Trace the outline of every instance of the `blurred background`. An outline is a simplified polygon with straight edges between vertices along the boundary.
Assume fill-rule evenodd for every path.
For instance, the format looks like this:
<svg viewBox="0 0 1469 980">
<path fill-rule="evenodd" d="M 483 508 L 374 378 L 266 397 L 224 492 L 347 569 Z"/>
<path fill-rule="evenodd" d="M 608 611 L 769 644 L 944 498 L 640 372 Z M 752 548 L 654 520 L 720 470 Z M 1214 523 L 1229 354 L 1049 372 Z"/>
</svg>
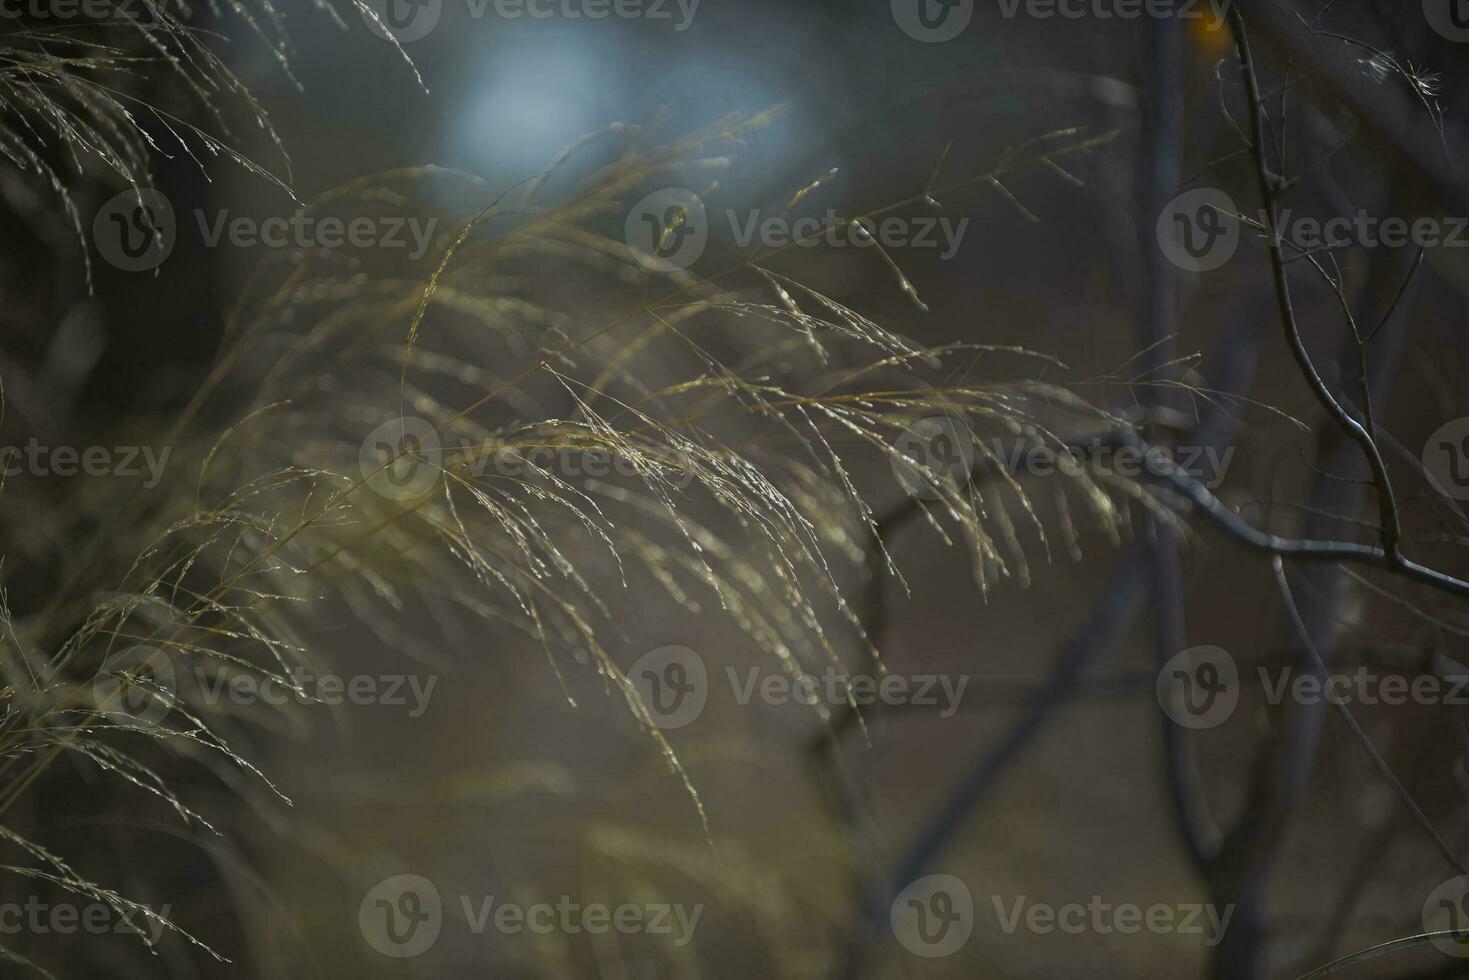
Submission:
<svg viewBox="0 0 1469 980">
<path fill-rule="evenodd" d="M 392 631 L 365 627 L 360 606 L 330 593 L 308 640 L 323 670 L 400 689 L 255 725 L 236 746 L 290 800 L 241 803 L 200 776 L 190 805 L 219 820 L 228 844 L 196 851 L 114 796 L 92 809 L 90 775 L 48 774 L 25 816 L 46 848 L 107 862 L 233 962 L 220 964 L 171 936 L 153 959 L 34 936 L 35 957 L 64 976 L 585 977 L 1295 977 L 1353 950 L 1422 931 L 1428 893 L 1457 874 L 1348 727 L 1322 707 L 1269 703 L 1252 665 L 1309 665 L 1267 558 L 1189 516 L 1176 528 L 1138 500 L 1111 530 L 1075 520 L 1039 476 L 1022 474 L 1047 539 L 1022 531 L 1025 570 L 978 585 L 966 546 L 932 534 L 882 460 L 858 472 L 902 582 L 861 561 L 835 572 L 884 659 L 879 669 L 842 615 L 822 620 L 845 673 L 929 683 L 933 697 L 824 716 L 796 697 L 740 693 L 746 679 L 782 676 L 715 600 L 689 606 L 610 565 L 596 573 L 618 634 L 606 651 L 658 707 L 693 663 L 700 709 L 661 721 L 699 802 L 589 656 L 416 602 L 396 611 Z M 75 188 L 81 241 L 30 181 L 7 177 L 2 444 L 107 444 L 119 430 L 157 430 L 185 409 L 274 256 L 265 246 L 209 245 L 200 221 L 281 216 L 374 173 L 432 165 L 473 177 L 423 181 L 402 196 L 440 234 L 533 177 L 582 137 L 622 123 L 561 163 L 542 196 L 562 200 L 618 163 L 632 129 L 653 120 L 670 142 L 742 113 L 783 112 L 721 144 L 732 163 L 710 175 L 669 172 L 638 187 L 692 187 L 709 215 L 703 274 L 739 260 L 727 214 L 778 216 L 797 192 L 825 176 L 792 213 L 871 213 L 967 220 L 954 249 L 888 249 L 923 308 L 876 251 L 818 247 L 783 257 L 783 272 L 921 346 L 966 342 L 1054 355 L 1042 372 L 1164 444 L 1215 449 L 1214 491 L 1231 513 L 1280 535 L 1371 542 L 1376 512 L 1362 455 L 1327 419 L 1285 343 L 1267 248 L 1248 226 L 1220 268 L 1181 269 L 1160 232 L 1179 193 L 1213 187 L 1252 217 L 1262 207 L 1232 32 L 1206 3 L 1158 17 L 1119 15 L 1124 3 L 687 0 L 594 19 L 590 0 L 536 6 L 387 0 L 384 26 L 352 7 L 281 9 L 291 71 L 233 10 L 196 14 L 276 130 L 234 119 L 230 144 L 290 186 L 169 148 L 153 168 L 177 220 L 170 255 L 155 272 L 129 272 L 98 256 L 90 219 L 126 185 L 104 174 Z M 1236 2 L 1251 27 L 1275 158 L 1291 182 L 1280 203 L 1297 218 L 1358 214 L 1444 221 L 1469 212 L 1463 169 L 1462 39 L 1417 3 Z M 1373 341 L 1370 383 L 1413 557 L 1450 574 L 1465 573 L 1463 513 L 1424 474 L 1430 433 L 1466 414 L 1465 250 L 1352 242 L 1321 259 Z M 1417 675 L 1442 673 L 1464 646 L 1465 608 L 1377 571 L 1301 565 L 1290 577 L 1316 647 L 1330 660 Z M 1454 854 L 1465 854 L 1462 707 L 1356 705 L 1361 728 Z M 35 614 L 83 559 L 70 546 L 90 520 L 46 533 L 24 486 L 8 488 L 6 588 L 12 613 Z M 1184 729 L 1159 704 L 1160 665 L 1199 646 L 1222 648 L 1240 665 L 1239 705 L 1221 725 Z M 646 282 L 595 278 L 550 258 L 500 271 L 561 312 L 574 337 L 638 307 Z M 1338 299 L 1307 261 L 1287 266 L 1303 335 L 1330 390 L 1355 393 L 1360 369 Z M 672 932 L 507 929 L 482 913 L 497 903 L 668 906 Z M 1074 930 L 1012 915 L 1017 906 L 1164 906 L 1175 925 L 1129 931 L 1103 915 Z M 506 378 L 534 365 L 539 349 L 442 341 L 428 329 L 420 343 Z M 1091 149 L 993 182 L 980 178 L 1029 141 L 1072 129 Z M 1458 976 L 1456 961 L 1430 945 L 1352 968 L 1360 977 Z M 727 364 L 758 354 L 766 340 L 734 324 L 717 349 Z M 87 496 L 77 515 L 108 507 L 108 493 L 52 479 L 37 494 Z M 223 430 L 251 403 L 248 380 L 205 416 Z M 945 381 L 985 376 L 999 355 L 944 363 Z M 638 369 L 651 388 L 686 367 L 656 360 Z M 411 303 L 385 328 L 399 347 L 413 320 Z M 427 281 L 437 254 L 414 257 L 408 279 Z M 615 238 L 623 217 L 593 216 Z"/>
</svg>

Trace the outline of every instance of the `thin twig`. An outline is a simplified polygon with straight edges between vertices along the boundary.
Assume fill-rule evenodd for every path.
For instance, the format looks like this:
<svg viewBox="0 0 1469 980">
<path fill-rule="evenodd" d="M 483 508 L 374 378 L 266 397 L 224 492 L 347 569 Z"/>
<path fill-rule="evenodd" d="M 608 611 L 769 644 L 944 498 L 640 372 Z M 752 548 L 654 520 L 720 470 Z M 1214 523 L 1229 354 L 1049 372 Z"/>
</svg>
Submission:
<svg viewBox="0 0 1469 980">
<path fill-rule="evenodd" d="M 1409 812 L 1431 838 L 1446 862 L 1458 875 L 1469 873 L 1378 751 L 1349 708 L 1342 700 L 1336 699 L 1333 703 L 1380 773 L 1393 789 Z M 1295 603 L 1280 557 L 1276 557 L 1272 563 L 1277 583 L 1286 609 L 1304 647 L 1309 653 L 1321 677 L 1328 677 L 1328 669 L 1314 643 Z"/>
</svg>

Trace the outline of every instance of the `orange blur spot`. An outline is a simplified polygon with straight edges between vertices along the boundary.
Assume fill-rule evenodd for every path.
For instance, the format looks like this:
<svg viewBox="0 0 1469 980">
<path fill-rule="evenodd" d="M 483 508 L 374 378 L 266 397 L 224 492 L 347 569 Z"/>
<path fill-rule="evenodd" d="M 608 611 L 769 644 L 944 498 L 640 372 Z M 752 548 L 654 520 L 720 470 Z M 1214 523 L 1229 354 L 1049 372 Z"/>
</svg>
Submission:
<svg viewBox="0 0 1469 980">
<path fill-rule="evenodd" d="M 1188 19 L 1188 32 L 1191 39 L 1206 57 L 1213 60 L 1226 56 L 1232 47 L 1232 35 L 1224 19 L 1218 17 L 1210 5 L 1205 4 L 1200 16 Z"/>
</svg>

